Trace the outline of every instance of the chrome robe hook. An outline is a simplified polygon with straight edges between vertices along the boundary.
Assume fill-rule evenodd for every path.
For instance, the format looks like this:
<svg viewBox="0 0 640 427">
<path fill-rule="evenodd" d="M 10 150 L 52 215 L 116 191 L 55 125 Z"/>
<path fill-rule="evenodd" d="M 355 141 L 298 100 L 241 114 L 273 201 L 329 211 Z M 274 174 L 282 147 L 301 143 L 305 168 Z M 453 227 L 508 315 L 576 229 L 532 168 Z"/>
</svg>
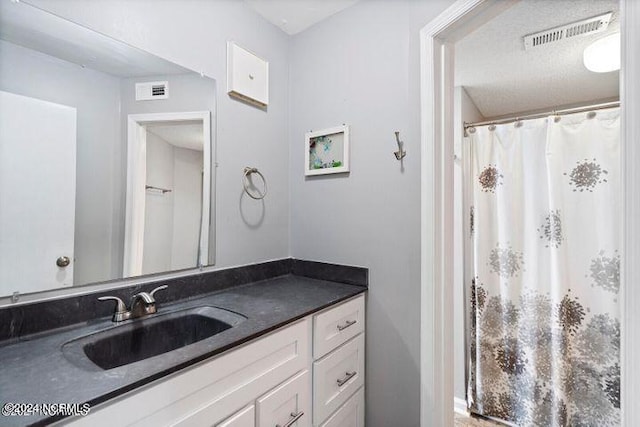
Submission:
<svg viewBox="0 0 640 427">
<path fill-rule="evenodd" d="M 400 140 L 399 135 L 399 131 L 395 131 L 395 135 L 398 147 L 398 151 L 395 151 L 394 154 L 397 160 L 401 160 L 402 159 L 406 156 L 406 152 L 403 148 L 403 141 Z"/>
</svg>

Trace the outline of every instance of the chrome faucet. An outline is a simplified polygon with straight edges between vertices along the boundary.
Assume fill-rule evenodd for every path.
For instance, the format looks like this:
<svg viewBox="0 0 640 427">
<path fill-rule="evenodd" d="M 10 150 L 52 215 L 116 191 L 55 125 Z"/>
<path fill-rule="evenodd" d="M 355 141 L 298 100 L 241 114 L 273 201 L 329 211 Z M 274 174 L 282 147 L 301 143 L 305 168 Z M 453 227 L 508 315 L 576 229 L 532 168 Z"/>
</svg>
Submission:
<svg viewBox="0 0 640 427">
<path fill-rule="evenodd" d="M 119 297 L 111 296 L 99 297 L 98 300 L 103 301 L 113 300 L 116 301 L 116 308 L 113 317 L 113 322 L 119 322 L 152 314 L 157 312 L 156 302 L 154 296 L 155 293 L 161 290 L 167 289 L 168 285 L 162 285 L 149 292 L 141 292 L 133 295 L 130 305 L 130 309 L 128 311 L 125 304 Z"/>
</svg>

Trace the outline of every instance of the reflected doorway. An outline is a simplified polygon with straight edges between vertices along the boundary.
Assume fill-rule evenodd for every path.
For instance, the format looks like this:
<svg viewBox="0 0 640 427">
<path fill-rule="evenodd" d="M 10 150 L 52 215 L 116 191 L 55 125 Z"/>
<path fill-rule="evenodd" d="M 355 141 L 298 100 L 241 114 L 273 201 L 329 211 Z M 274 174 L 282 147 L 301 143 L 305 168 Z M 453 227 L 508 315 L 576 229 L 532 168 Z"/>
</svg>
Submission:
<svg viewBox="0 0 640 427">
<path fill-rule="evenodd" d="M 210 123 L 209 112 L 170 113 L 129 116 L 127 192 L 127 211 L 125 231 L 124 266 L 124 277 L 205 266 L 208 259 L 211 167 L 210 162 Z"/>
</svg>

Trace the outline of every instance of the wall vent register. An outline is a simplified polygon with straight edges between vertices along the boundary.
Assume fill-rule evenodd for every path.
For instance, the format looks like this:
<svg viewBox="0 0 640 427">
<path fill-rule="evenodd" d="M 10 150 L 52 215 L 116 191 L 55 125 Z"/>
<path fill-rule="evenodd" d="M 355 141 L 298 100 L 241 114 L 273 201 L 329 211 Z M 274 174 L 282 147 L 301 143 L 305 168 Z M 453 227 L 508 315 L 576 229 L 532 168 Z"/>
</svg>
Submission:
<svg viewBox="0 0 640 427">
<path fill-rule="evenodd" d="M 135 83 L 136 101 L 148 100 L 165 99 L 169 98 L 168 91 L 168 81 L 158 81 L 154 82 L 147 82 Z"/>
<path fill-rule="evenodd" d="M 536 33 L 524 36 L 524 46 L 526 50 L 546 45 L 570 38 L 602 32 L 607 29 L 612 17 L 612 12 L 593 17 Z"/>
</svg>

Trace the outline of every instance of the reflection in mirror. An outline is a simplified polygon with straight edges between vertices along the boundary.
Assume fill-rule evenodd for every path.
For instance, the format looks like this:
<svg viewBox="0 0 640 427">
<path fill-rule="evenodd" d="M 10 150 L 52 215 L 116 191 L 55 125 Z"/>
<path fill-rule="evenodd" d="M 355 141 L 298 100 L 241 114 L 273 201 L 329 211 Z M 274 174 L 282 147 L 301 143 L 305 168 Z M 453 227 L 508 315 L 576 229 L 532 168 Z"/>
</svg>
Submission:
<svg viewBox="0 0 640 427">
<path fill-rule="evenodd" d="M 147 143 L 146 158 L 147 164 L 145 192 L 145 217 L 143 258 L 141 274 L 145 274 L 190 268 L 199 262 L 200 252 L 208 249 L 200 246 L 203 198 L 203 125 L 200 120 L 185 124 L 155 124 L 147 127 L 146 139 Z M 206 251 L 203 255 L 206 260 Z"/>
<path fill-rule="evenodd" d="M 209 148 L 209 112 L 188 112 L 141 115 L 129 115 L 129 149 L 126 222 L 125 227 L 124 270 L 123 275 L 127 277 L 205 265 L 208 258 L 208 222 L 202 219 L 208 218 L 209 192 L 210 171 L 209 164 L 203 160 L 210 157 Z"/>
<path fill-rule="evenodd" d="M 108 281 L 134 276 L 212 265 L 214 258 L 212 173 L 211 169 L 213 153 L 212 127 L 215 122 L 215 81 L 24 3 L 0 1 L 0 210 L 0 297 Z M 187 112 L 198 116 L 154 123 L 141 121 L 137 124 L 144 129 L 144 160 L 134 176 L 142 177 L 132 182 L 130 178 L 139 153 L 132 152 L 129 128 L 130 119 L 137 116 L 180 115 Z M 135 246 L 131 246 L 129 212 L 135 213 Z M 152 83 L 146 98 L 138 83 Z M 172 190 L 164 193 L 148 186 Z M 163 82 L 162 89 L 153 85 Z"/>
</svg>

